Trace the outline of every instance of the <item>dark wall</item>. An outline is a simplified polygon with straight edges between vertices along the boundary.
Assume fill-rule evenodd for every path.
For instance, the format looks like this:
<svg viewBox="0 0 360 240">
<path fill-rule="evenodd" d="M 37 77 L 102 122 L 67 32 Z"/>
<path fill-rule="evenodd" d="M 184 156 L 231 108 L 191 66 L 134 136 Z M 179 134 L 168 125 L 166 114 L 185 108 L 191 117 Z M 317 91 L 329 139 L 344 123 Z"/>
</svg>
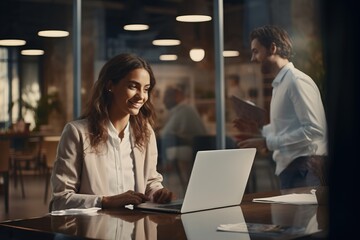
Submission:
<svg viewBox="0 0 360 240">
<path fill-rule="evenodd" d="M 360 150 L 359 140 L 360 130 L 360 121 L 359 117 L 360 109 L 359 49 L 359 13 L 354 1 L 349 0 L 345 1 L 324 1 L 323 23 L 326 65 L 327 72 L 326 77 L 326 102 L 328 118 L 330 163 L 329 168 L 329 217 L 329 239 L 351 239 L 358 234 L 358 214 L 359 204 L 354 195 L 358 195 L 360 171 L 359 172 Z"/>
</svg>

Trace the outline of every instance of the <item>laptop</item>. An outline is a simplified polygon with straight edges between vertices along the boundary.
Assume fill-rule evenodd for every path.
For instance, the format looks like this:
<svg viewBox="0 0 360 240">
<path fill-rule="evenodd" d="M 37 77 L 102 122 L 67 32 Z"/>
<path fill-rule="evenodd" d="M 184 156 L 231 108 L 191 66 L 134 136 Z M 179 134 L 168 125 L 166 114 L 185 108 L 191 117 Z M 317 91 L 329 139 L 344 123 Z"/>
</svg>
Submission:
<svg viewBox="0 0 360 240">
<path fill-rule="evenodd" d="M 256 148 L 245 148 L 243 149 L 232 149 L 214 150 L 198 151 L 196 155 L 193 167 L 185 194 L 183 199 L 164 204 L 160 204 L 151 202 L 146 202 L 133 207 L 145 210 L 169 212 L 174 213 L 186 213 L 225 207 L 238 205 L 241 203 L 256 153 Z"/>
</svg>

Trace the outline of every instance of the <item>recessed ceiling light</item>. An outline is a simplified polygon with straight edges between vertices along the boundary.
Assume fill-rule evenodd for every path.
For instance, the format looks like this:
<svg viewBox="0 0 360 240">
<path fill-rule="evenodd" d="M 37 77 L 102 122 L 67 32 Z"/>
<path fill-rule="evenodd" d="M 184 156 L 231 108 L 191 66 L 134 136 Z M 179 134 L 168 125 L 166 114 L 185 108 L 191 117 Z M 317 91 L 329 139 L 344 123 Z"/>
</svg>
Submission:
<svg viewBox="0 0 360 240">
<path fill-rule="evenodd" d="M 181 44 L 181 41 L 177 39 L 157 39 L 152 41 L 152 44 L 156 46 L 176 46 Z"/>
<path fill-rule="evenodd" d="M 44 51 L 40 49 L 25 49 L 27 50 L 22 50 L 21 53 L 22 55 L 31 56 L 35 56 L 44 55 Z"/>
<path fill-rule="evenodd" d="M 226 57 L 235 57 L 239 56 L 239 51 L 233 50 L 224 50 L 223 52 L 223 56 Z"/>
<path fill-rule="evenodd" d="M 182 22 L 205 22 L 210 21 L 212 20 L 211 13 L 207 0 L 183 0 L 178 9 L 178 13 L 176 17 L 176 20 Z"/>
<path fill-rule="evenodd" d="M 39 36 L 44 37 L 66 37 L 70 34 L 69 33 L 68 31 L 58 30 L 42 30 L 44 31 L 39 31 L 38 34 Z"/>
<path fill-rule="evenodd" d="M 21 39 L 1 39 L 0 42 L 0 46 L 22 46 L 26 44 L 26 41 Z"/>
<path fill-rule="evenodd" d="M 178 56 L 175 54 L 162 54 L 164 55 L 160 55 L 159 59 L 162 61 L 174 61 L 178 59 Z"/>
<path fill-rule="evenodd" d="M 128 24 L 124 26 L 123 29 L 129 31 L 142 31 L 147 30 L 149 29 L 149 25 L 143 24 Z"/>
<path fill-rule="evenodd" d="M 212 19 L 212 17 L 211 16 L 203 15 L 183 15 L 181 16 L 177 16 L 176 19 L 177 21 L 184 22 L 202 22 L 211 21 Z"/>
</svg>

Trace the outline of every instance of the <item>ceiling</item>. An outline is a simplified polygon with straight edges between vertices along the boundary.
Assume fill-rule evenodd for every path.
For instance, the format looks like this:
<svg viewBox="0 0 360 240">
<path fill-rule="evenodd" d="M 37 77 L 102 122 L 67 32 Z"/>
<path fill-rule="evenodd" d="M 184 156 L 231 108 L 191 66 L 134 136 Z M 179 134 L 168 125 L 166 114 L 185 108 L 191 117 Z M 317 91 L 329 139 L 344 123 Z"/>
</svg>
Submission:
<svg viewBox="0 0 360 240">
<path fill-rule="evenodd" d="M 151 42 L 157 34 L 165 29 L 171 29 L 178 36 L 182 42 L 181 46 L 177 47 L 163 47 L 157 48 L 157 52 L 186 52 L 195 45 L 202 45 L 204 49 L 213 48 L 213 21 L 201 23 L 181 23 L 174 20 L 183 0 L 139 0 L 139 5 L 135 9 L 139 11 L 143 9 L 150 26 L 149 30 L 142 32 L 126 32 L 122 28 L 128 18 L 135 15 L 129 8 L 129 4 L 136 2 L 132 0 L 87 0 L 82 2 L 82 16 L 83 21 L 90 21 L 92 18 L 102 16 L 105 20 L 105 32 L 108 45 L 119 40 L 125 41 L 120 45 L 126 48 L 145 52 L 149 49 L 155 49 Z M 0 34 L 0 39 L 10 33 L 20 35 L 25 38 L 30 43 L 37 45 L 41 45 L 44 40 L 37 36 L 37 31 L 42 28 L 49 26 L 72 27 L 73 0 L 0 0 L 0 19 L 1 23 Z M 224 0 L 224 40 L 225 48 L 229 47 L 237 49 L 242 48 L 242 31 L 238 29 L 242 22 L 241 14 L 243 7 L 243 0 Z M 207 4 L 212 14 L 213 12 L 213 0 L 204 0 Z"/>
</svg>

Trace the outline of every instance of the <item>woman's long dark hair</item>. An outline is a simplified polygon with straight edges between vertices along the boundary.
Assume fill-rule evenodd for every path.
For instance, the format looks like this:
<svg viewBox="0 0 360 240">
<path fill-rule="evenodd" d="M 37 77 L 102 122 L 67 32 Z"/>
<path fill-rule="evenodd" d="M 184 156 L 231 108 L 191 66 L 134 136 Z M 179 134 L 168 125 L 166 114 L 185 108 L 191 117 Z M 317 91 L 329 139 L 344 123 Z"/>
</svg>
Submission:
<svg viewBox="0 0 360 240">
<path fill-rule="evenodd" d="M 87 106 L 81 118 L 85 118 L 88 119 L 89 125 L 88 125 L 90 136 L 90 143 L 93 148 L 97 149 L 100 143 L 105 143 L 108 138 L 108 132 L 107 127 L 109 119 L 108 107 L 112 101 L 112 97 L 108 90 L 110 80 L 115 85 L 133 70 L 141 68 L 146 70 L 150 76 L 150 86 L 148 94 L 149 95 L 148 99 L 141 108 L 138 115 L 130 115 L 130 123 L 135 139 L 135 145 L 141 149 L 143 149 L 149 139 L 150 133 L 148 128 L 148 124 L 153 126 L 155 118 L 155 113 L 154 108 L 151 102 L 151 94 L 156 82 L 153 72 L 149 64 L 143 59 L 133 54 L 120 54 L 109 60 L 103 67 L 100 72 L 98 80 L 94 84 Z"/>
</svg>

